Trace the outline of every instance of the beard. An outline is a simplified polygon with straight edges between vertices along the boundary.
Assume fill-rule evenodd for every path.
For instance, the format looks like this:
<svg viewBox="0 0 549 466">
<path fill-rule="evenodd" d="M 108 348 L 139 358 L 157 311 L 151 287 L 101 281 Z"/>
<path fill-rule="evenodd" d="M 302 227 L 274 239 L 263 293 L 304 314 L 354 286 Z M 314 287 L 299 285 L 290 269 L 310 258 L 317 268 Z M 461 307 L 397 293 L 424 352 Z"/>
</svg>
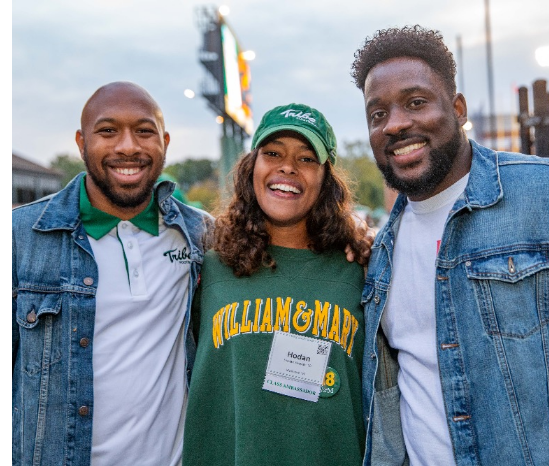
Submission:
<svg viewBox="0 0 549 466">
<path fill-rule="evenodd" d="M 450 140 L 439 147 L 431 149 L 429 153 L 429 166 L 426 172 L 417 178 L 408 180 L 400 178 L 395 174 L 392 165 L 388 164 L 381 166 L 378 162 L 377 165 L 383 175 L 388 186 L 410 197 L 416 197 L 428 195 L 435 190 L 451 171 L 458 154 L 462 142 L 461 137 L 462 136 L 459 124 L 456 120 L 455 130 Z M 399 140 L 406 139 L 409 135 L 403 135 L 402 137 L 396 138 L 390 142 L 391 144 Z"/>
<path fill-rule="evenodd" d="M 135 208 L 146 202 L 153 190 L 155 184 L 163 169 L 165 161 L 165 153 L 162 162 L 155 171 L 151 173 L 151 176 L 142 183 L 128 184 L 123 187 L 117 186 L 109 179 L 107 165 L 104 159 L 101 163 L 101 169 L 90 163 L 87 149 L 84 145 L 83 158 L 87 170 L 87 174 L 90 176 L 94 183 L 113 205 L 122 208 Z M 152 165 L 151 161 L 147 160 L 148 165 Z"/>
</svg>

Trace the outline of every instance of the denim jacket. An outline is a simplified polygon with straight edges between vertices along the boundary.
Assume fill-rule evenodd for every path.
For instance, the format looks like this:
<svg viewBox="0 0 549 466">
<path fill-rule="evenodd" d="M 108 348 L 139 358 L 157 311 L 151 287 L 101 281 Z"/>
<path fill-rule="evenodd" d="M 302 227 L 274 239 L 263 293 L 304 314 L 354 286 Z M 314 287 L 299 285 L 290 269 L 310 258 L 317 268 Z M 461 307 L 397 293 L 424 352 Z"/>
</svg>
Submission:
<svg viewBox="0 0 549 466">
<path fill-rule="evenodd" d="M 13 297 L 12 302 L 12 341 L 14 368 L 13 376 L 12 461 L 14 465 L 89 465 L 91 456 L 93 401 L 93 381 L 92 356 L 98 271 L 91 247 L 81 221 L 79 211 L 79 191 L 83 172 L 59 192 L 13 211 L 12 262 Z M 155 196 L 167 227 L 179 229 L 191 249 L 190 290 L 188 297 L 188 310 L 197 285 L 204 252 L 202 238 L 209 219 L 209 214 L 183 204 L 170 197 L 175 185 L 167 180 L 157 185 Z M 186 340 L 187 374 L 189 379 L 195 355 L 195 344 L 189 324 L 190 311 L 184 319 Z"/>
<path fill-rule="evenodd" d="M 456 465 L 549 465 L 549 159 L 504 152 L 494 152 L 471 141 L 473 156 L 469 179 L 465 190 L 455 203 L 446 222 L 436 263 L 435 303 L 438 363 L 447 421 Z M 388 222 L 375 239 L 363 295 L 365 310 L 366 334 L 363 370 L 363 403 L 367 434 L 367 441 L 364 465 L 382 466 L 408 464 L 400 423 L 397 352 L 390 348 L 379 324 L 391 285 L 393 245 L 401 216 L 407 201 L 405 196 L 399 195 Z"/>
</svg>

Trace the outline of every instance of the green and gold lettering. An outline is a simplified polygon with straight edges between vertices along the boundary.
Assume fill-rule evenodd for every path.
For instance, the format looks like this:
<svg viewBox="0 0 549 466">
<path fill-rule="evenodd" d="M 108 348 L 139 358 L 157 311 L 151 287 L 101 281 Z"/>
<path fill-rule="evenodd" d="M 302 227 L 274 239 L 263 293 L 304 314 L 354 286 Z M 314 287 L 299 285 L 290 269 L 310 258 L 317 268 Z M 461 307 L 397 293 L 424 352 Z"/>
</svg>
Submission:
<svg viewBox="0 0 549 466">
<path fill-rule="evenodd" d="M 230 337 L 232 337 L 238 334 L 239 334 L 240 326 L 236 321 L 236 311 L 238 308 L 238 304 L 239 303 L 235 302 L 233 304 L 232 302 L 230 314 L 231 315 L 230 322 L 230 326 L 229 333 Z"/>
<path fill-rule="evenodd" d="M 353 316 L 351 316 L 352 322 L 352 331 L 350 340 L 349 345 L 347 349 L 347 353 L 350 357 L 351 356 L 354 339 L 354 337 L 358 329 L 358 323 L 357 319 Z"/>
<path fill-rule="evenodd" d="M 250 301 L 245 299 L 244 303 L 244 307 L 242 315 L 242 319 L 240 328 L 241 333 L 250 333 L 252 328 L 252 323 L 248 318 L 248 312 L 250 305 Z"/>
<path fill-rule="evenodd" d="M 272 332 L 272 300 L 271 298 L 267 298 L 265 308 L 263 315 L 262 322 L 260 328 L 260 332 Z"/>
<path fill-rule="evenodd" d="M 344 315 L 343 320 L 343 324 L 341 332 L 340 341 L 340 345 L 341 345 L 344 350 L 345 348 L 346 350 L 348 337 L 351 330 L 351 316 L 350 312 L 346 309 L 344 307 L 343 312 Z"/>
<path fill-rule="evenodd" d="M 285 302 L 282 301 L 282 298 L 278 297 L 276 298 L 277 304 L 276 316 L 274 330 L 275 331 L 281 330 L 285 332 L 289 332 L 290 312 L 291 305 L 293 300 L 289 297 L 286 298 Z"/>
<path fill-rule="evenodd" d="M 322 329 L 322 337 L 325 338 L 327 337 L 327 330 L 331 305 L 329 302 L 325 302 L 323 306 L 320 301 L 316 300 L 315 305 L 314 325 L 312 331 L 313 335 L 318 336 L 320 333 L 320 329 Z"/>
<path fill-rule="evenodd" d="M 256 305 L 255 311 L 253 328 L 253 332 L 256 333 L 259 331 L 259 320 L 261 313 L 261 311 L 263 300 L 259 298 L 258 297 L 255 301 Z"/>
<path fill-rule="evenodd" d="M 310 327 L 312 320 L 311 316 L 313 311 L 306 308 L 307 304 L 303 301 L 299 301 L 296 306 L 297 310 L 294 314 L 292 319 L 293 327 L 297 332 L 301 333 L 305 333 Z M 303 321 L 303 324 L 299 325 L 299 321 L 300 317 Z"/>
<path fill-rule="evenodd" d="M 224 308 L 224 330 L 225 340 L 227 340 L 230 338 L 229 333 L 229 322 L 230 314 L 229 310 L 231 305 L 227 304 Z"/>
<path fill-rule="evenodd" d="M 214 347 L 217 348 L 221 345 L 223 345 L 222 331 L 223 325 L 223 314 L 224 308 L 222 308 L 214 315 L 213 319 L 212 338 L 213 336 Z"/>
<path fill-rule="evenodd" d="M 330 330 L 328 336 L 329 339 L 339 343 L 340 339 L 340 315 L 339 306 L 335 304 L 332 318 L 332 322 Z"/>
</svg>

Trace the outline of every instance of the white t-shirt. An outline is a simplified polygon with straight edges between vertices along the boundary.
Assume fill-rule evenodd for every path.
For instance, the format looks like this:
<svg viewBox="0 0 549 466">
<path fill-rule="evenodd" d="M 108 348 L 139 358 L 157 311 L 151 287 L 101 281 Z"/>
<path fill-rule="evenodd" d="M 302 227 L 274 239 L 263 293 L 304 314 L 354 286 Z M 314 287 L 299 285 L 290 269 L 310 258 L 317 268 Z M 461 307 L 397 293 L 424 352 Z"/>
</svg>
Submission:
<svg viewBox="0 0 549 466">
<path fill-rule="evenodd" d="M 452 206 L 466 187 L 468 175 L 444 191 L 424 201 L 417 202 L 409 201 L 402 216 L 396 239 L 393 260 L 393 273 L 386 308 L 382 317 L 381 324 L 390 346 L 398 350 L 399 371 L 398 382 L 401 393 L 400 409 L 404 438 L 411 466 L 430 465 L 443 466 L 455 464 L 442 395 L 436 347 L 435 288 L 435 263 L 445 223 Z"/>
<path fill-rule="evenodd" d="M 98 240 L 89 238 L 99 270 L 94 337 L 93 341 L 94 397 L 92 451 L 92 466 L 104 466 L 108 465 L 175 466 L 181 463 L 184 421 L 187 395 L 183 320 L 187 309 L 189 274 L 188 248 L 181 234 L 166 226 L 159 216 L 159 236 L 154 236 L 138 228 L 128 221 L 122 221 L 107 234 Z"/>
</svg>

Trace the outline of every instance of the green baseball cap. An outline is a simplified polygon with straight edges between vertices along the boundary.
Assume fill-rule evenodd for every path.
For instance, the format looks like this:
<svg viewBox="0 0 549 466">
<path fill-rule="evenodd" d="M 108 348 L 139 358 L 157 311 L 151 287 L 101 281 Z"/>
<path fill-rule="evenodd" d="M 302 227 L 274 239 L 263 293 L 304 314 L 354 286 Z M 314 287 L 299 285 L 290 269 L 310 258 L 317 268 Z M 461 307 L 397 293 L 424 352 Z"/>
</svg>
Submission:
<svg viewBox="0 0 549 466">
<path fill-rule="evenodd" d="M 265 139 L 275 133 L 287 130 L 294 131 L 304 136 L 312 145 L 322 165 L 330 158 L 331 163 L 335 165 L 337 153 L 337 145 L 335 135 L 331 126 L 322 113 L 315 109 L 303 104 L 292 103 L 292 104 L 276 107 L 264 114 L 252 140 L 252 150 L 260 146 Z"/>
</svg>

